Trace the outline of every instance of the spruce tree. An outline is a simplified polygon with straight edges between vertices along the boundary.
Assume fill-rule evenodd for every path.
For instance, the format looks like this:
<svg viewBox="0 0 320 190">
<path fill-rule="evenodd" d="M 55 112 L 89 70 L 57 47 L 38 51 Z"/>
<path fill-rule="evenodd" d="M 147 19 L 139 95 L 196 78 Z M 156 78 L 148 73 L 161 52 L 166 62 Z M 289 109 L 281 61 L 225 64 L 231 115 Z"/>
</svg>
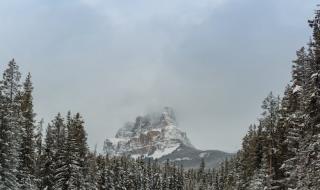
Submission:
<svg viewBox="0 0 320 190">
<path fill-rule="evenodd" d="M 307 96 L 305 100 L 305 128 L 303 136 L 304 138 L 300 146 L 299 157 L 299 165 L 297 173 L 299 179 L 297 188 L 304 189 L 302 188 L 317 189 L 320 185 L 320 178 L 318 174 L 320 171 L 320 157 L 319 150 L 320 142 L 319 138 L 320 130 L 320 21 L 320 12 L 318 9 L 315 14 L 315 18 L 309 22 L 311 27 L 313 28 L 313 38 L 310 44 L 310 49 L 313 60 L 310 61 L 310 69 L 307 70 L 312 72 L 307 76 L 306 93 Z"/>
<path fill-rule="evenodd" d="M 56 152 L 54 144 L 55 142 L 54 128 L 53 125 L 49 125 L 46 131 L 45 142 L 44 146 L 43 161 L 40 166 L 40 175 L 38 176 L 41 176 L 40 181 L 40 189 L 53 190 L 55 173 L 55 161 L 56 163 L 55 154 Z"/>
<path fill-rule="evenodd" d="M 56 117 L 54 119 L 48 126 L 46 133 L 44 149 L 43 158 L 43 162 L 41 166 L 41 172 L 42 180 L 41 178 L 42 184 L 41 182 L 43 189 L 53 190 L 55 185 L 57 182 L 57 169 L 61 164 L 63 160 L 61 160 L 62 151 L 62 147 L 63 147 L 66 135 L 65 130 L 65 126 L 64 121 L 60 113 L 58 113 Z"/>
<path fill-rule="evenodd" d="M 77 189 L 85 189 L 85 182 L 88 177 L 89 164 L 88 163 L 88 153 L 87 136 L 84 127 L 84 122 L 80 114 L 78 113 L 73 117 L 68 139 L 70 139 L 71 146 L 74 157 L 73 163 L 75 168 L 74 169 L 75 173 L 74 173 L 76 181 L 75 181 Z"/>
<path fill-rule="evenodd" d="M 36 127 L 35 138 L 35 174 L 36 182 L 38 189 L 41 189 L 42 185 L 41 184 L 41 180 L 42 176 L 41 172 L 44 160 L 44 154 L 43 135 L 43 124 L 44 122 L 42 118 Z"/>
<path fill-rule="evenodd" d="M 65 139 L 62 145 L 59 149 L 57 154 L 58 162 L 55 169 L 55 183 L 54 188 L 63 190 L 78 189 L 82 189 L 82 184 L 77 180 L 82 180 L 83 181 L 78 160 L 79 159 L 79 155 L 77 151 L 79 147 L 77 147 L 76 134 L 76 127 L 75 122 L 71 115 L 71 112 L 68 112 L 66 123 L 65 132 Z"/>
<path fill-rule="evenodd" d="M 34 189 L 36 184 L 35 179 L 35 141 L 34 136 L 35 138 L 34 129 L 35 131 L 34 119 L 35 115 L 33 111 L 33 101 L 32 94 L 33 88 L 31 80 L 31 75 L 29 73 L 23 86 L 23 90 L 21 98 L 22 128 L 21 141 L 19 153 L 19 171 L 18 178 L 20 185 L 20 189 Z"/>
<path fill-rule="evenodd" d="M 18 150 L 21 138 L 21 130 L 20 126 L 21 122 L 20 103 L 19 98 L 20 98 L 21 88 L 20 81 L 21 75 L 19 71 L 18 66 L 14 60 L 9 62 L 8 67 L 5 71 L 3 75 L 3 79 L 1 83 L 1 91 L 0 124 L 0 182 L 0 189 L 9 190 L 18 189 L 19 186 L 16 178 L 17 174 L 18 162 Z"/>
</svg>

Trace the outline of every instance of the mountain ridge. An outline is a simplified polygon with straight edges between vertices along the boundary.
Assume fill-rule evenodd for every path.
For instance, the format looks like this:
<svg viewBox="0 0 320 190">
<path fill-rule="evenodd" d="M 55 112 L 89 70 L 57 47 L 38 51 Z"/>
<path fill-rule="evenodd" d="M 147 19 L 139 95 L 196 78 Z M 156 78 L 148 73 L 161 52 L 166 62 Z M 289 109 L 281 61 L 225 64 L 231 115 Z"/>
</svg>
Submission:
<svg viewBox="0 0 320 190">
<path fill-rule="evenodd" d="M 193 146 L 186 133 L 181 130 L 177 125 L 175 113 L 171 107 L 165 107 L 161 113 L 158 112 L 150 113 L 144 116 L 138 116 L 135 122 L 127 122 L 123 127 L 119 129 L 114 138 L 107 138 L 104 143 L 104 152 L 112 156 L 117 156 L 126 155 L 135 158 L 142 157 L 154 159 L 164 162 L 168 159 L 183 165 L 187 168 L 197 168 L 203 158 L 207 164 L 207 167 L 216 167 L 218 163 L 231 156 L 232 154 L 217 150 L 200 150 Z"/>
</svg>

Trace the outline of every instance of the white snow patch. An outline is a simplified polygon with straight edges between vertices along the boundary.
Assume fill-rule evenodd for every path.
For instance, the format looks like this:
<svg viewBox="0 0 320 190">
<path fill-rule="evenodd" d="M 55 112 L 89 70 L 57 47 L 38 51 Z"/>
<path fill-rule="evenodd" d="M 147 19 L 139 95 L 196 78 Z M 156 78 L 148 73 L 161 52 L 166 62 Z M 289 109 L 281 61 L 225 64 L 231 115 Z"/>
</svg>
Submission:
<svg viewBox="0 0 320 190">
<path fill-rule="evenodd" d="M 199 157 L 203 158 L 209 155 L 207 154 L 209 153 L 204 152 L 202 153 L 201 154 L 200 152 Z"/>
<path fill-rule="evenodd" d="M 173 160 L 176 161 L 181 161 L 186 160 L 190 160 L 192 159 L 188 157 L 184 157 L 182 158 L 177 158 Z"/>
<path fill-rule="evenodd" d="M 301 91 L 302 87 L 298 85 L 296 85 L 293 90 L 293 94 L 294 93 Z"/>
<path fill-rule="evenodd" d="M 174 145 L 176 146 L 166 148 L 161 150 L 157 150 L 151 155 L 147 157 L 150 157 L 154 159 L 157 159 L 169 154 L 175 151 L 180 145 L 178 144 Z"/>
<path fill-rule="evenodd" d="M 174 139 L 179 140 L 185 145 L 191 147 L 193 147 L 191 143 L 187 137 L 186 138 L 186 133 L 181 131 L 177 126 L 173 125 L 168 125 L 163 128 L 163 132 L 162 130 L 165 139 Z"/>
<path fill-rule="evenodd" d="M 162 129 L 160 128 L 156 128 L 151 130 L 152 131 L 157 131 L 161 132 Z"/>
<path fill-rule="evenodd" d="M 318 73 L 315 73 L 311 75 L 311 78 L 314 78 L 318 76 Z"/>
<path fill-rule="evenodd" d="M 133 155 L 130 156 L 130 157 L 136 160 L 137 159 L 143 155 L 135 154 Z"/>
</svg>

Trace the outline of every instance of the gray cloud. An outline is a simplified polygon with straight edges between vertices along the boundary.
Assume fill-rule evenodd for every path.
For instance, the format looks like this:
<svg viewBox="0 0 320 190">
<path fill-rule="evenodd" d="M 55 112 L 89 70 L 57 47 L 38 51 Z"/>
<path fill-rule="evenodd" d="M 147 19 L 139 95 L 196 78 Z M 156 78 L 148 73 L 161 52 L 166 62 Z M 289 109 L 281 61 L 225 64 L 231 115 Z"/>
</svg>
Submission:
<svg viewBox="0 0 320 190">
<path fill-rule="evenodd" d="M 101 144 L 106 137 L 110 137 L 127 121 L 150 110 L 169 105 L 176 109 L 181 128 L 187 132 L 192 141 L 197 147 L 205 149 L 220 149 L 228 151 L 234 151 L 240 148 L 241 139 L 245 133 L 249 124 L 255 121 L 261 111 L 260 103 L 270 90 L 280 94 L 290 78 L 290 61 L 295 57 L 295 51 L 307 42 L 310 35 L 306 20 L 311 17 L 317 1 L 283 0 L 258 1 L 252 0 L 203 0 L 197 1 L 187 0 L 155 1 L 139 0 L 135 1 L 95 0 L 47 1 L 33 0 L 27 1 L 5 0 L 0 2 L 0 70 L 14 56 L 24 72 L 32 71 L 35 88 L 35 107 L 39 118 L 43 117 L 48 123 L 57 112 L 65 112 L 70 109 L 74 112 L 80 111 L 86 120 L 90 146 Z"/>
</svg>

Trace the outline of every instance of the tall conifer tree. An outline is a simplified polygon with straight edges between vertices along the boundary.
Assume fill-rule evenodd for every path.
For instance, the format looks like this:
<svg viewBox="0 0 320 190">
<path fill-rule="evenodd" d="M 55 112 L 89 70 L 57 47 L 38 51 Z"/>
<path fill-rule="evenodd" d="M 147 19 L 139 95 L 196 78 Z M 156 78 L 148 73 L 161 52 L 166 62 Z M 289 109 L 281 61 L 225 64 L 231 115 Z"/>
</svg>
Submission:
<svg viewBox="0 0 320 190">
<path fill-rule="evenodd" d="M 0 119 L 1 119 L 0 134 L 0 189 L 6 190 L 4 189 L 12 190 L 18 188 L 17 177 L 16 179 L 18 164 L 18 150 L 21 138 L 21 125 L 20 101 L 21 86 L 20 81 L 21 75 L 19 71 L 19 67 L 14 60 L 9 62 L 8 67 L 5 71 L 3 75 L 3 79 L 1 85 L 1 96 Z"/>
<path fill-rule="evenodd" d="M 34 120 L 35 115 L 33 111 L 33 101 L 32 94 L 33 88 L 31 80 L 31 75 L 29 73 L 23 86 L 23 90 L 21 98 L 22 127 L 21 142 L 19 154 L 19 172 L 18 177 L 20 185 L 20 189 L 34 189 L 35 187 L 35 148 L 35 141 L 34 137 L 35 137 L 34 133 L 35 129 Z"/>
</svg>

